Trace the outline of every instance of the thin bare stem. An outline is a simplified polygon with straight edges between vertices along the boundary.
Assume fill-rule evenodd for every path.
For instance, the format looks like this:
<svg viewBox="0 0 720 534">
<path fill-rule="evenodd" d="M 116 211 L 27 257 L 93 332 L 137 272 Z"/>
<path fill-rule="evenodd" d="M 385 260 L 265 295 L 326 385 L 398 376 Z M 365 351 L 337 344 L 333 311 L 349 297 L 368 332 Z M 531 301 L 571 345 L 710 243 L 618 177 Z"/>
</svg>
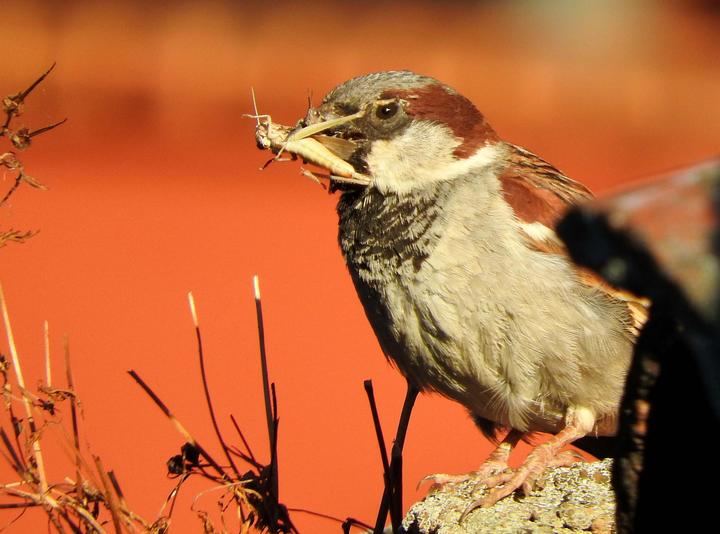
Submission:
<svg viewBox="0 0 720 534">
<path fill-rule="evenodd" d="M 110 511 L 114 527 L 117 534 L 122 534 L 120 515 L 118 504 L 112 489 L 112 484 L 108 478 L 103 466 L 101 460 L 98 456 L 93 455 L 93 459 L 104 490 L 104 494 L 106 499 L 106 503 Z"/>
<path fill-rule="evenodd" d="M 236 488 L 242 488 L 247 485 L 247 481 L 242 480 L 230 483 L 227 483 L 209 488 L 197 493 L 193 499 L 193 502 L 191 506 L 191 510 L 196 511 L 196 503 L 207 494 L 219 491 L 225 491 L 234 495 L 236 495 Z M 252 490 L 245 489 L 246 492 L 254 494 L 257 497 L 261 497 L 258 493 Z"/>
<path fill-rule="evenodd" d="M 403 449 L 410 418 L 414 404 L 418 394 L 417 388 L 408 382 L 406 394 L 394 442 L 394 452 L 397 447 L 396 455 L 401 455 Z M 397 468 L 394 457 L 390 465 L 390 470 L 391 476 L 390 485 L 386 484 L 383 494 L 375 525 L 373 532 L 376 534 L 382 534 L 387 516 L 395 491 L 395 476 L 402 477 L 401 473 L 396 473 Z"/>
<path fill-rule="evenodd" d="M 110 470 L 107 473 L 109 479 L 112 484 L 114 490 L 120 500 L 122 505 L 125 505 L 125 499 L 123 491 L 122 491 L 114 471 Z"/>
<path fill-rule="evenodd" d="M 163 504 L 159 513 L 160 516 L 162 516 L 164 510 L 168 503 L 170 503 L 170 508 L 167 516 L 169 520 L 172 515 L 177 497 L 178 494 L 183 483 L 189 478 L 190 474 L 183 474 L 180 478 L 174 488 L 173 488 Z"/>
<path fill-rule="evenodd" d="M 15 181 L 11 187 L 6 193 L 0 201 L 0 207 L 3 206 L 19 187 L 23 180 L 23 174 L 18 174 L 15 179 Z"/>
<path fill-rule="evenodd" d="M 46 386 L 51 389 L 52 386 L 52 376 L 51 361 L 50 352 L 49 329 L 49 323 L 46 319 L 44 322 L 43 334 L 44 344 L 45 367 L 46 375 Z"/>
<path fill-rule="evenodd" d="M 72 393 L 70 396 L 70 404 L 74 454 L 74 461 L 76 468 L 76 484 L 78 489 L 82 486 L 81 457 L 79 435 L 79 423 L 77 411 L 77 401 L 75 393 L 73 376 L 70 356 L 69 339 L 65 336 L 63 342 L 65 366 L 67 386 L 68 390 Z"/>
<path fill-rule="evenodd" d="M 248 455 L 244 453 L 236 447 L 231 445 L 228 448 L 231 453 L 236 456 L 240 458 L 247 463 L 252 466 L 258 468 L 265 467 L 258 462 L 253 461 Z"/>
<path fill-rule="evenodd" d="M 136 514 L 131 510 L 130 510 L 121 487 L 113 470 L 108 470 L 106 473 L 107 477 L 111 484 L 114 492 L 118 500 L 119 507 L 123 514 L 126 524 L 132 527 L 132 530 L 135 531 L 132 521 L 135 521 L 141 524 L 145 531 L 150 530 L 150 525 L 141 517 Z"/>
<path fill-rule="evenodd" d="M 25 90 L 18 95 L 20 100 L 22 101 L 49 75 L 55 67 L 57 63 L 53 62 L 49 69 L 48 69 L 37 79 Z"/>
<path fill-rule="evenodd" d="M 275 502 L 279 502 L 279 469 L 277 448 L 278 442 L 277 440 L 279 423 L 275 385 L 274 381 L 271 385 L 272 408 L 273 418 L 273 430 L 271 448 L 271 463 L 270 467 L 271 471 L 271 494 L 275 500 Z M 279 509 L 276 507 L 272 507 L 273 522 L 277 522 Z"/>
<path fill-rule="evenodd" d="M 20 107 L 28 95 L 46 78 L 55 67 L 56 63 L 53 63 L 51 67 L 30 85 L 28 88 L 21 92 L 8 98 L 14 105 L 10 108 L 6 110 L 6 118 L 5 122 L 0 130 L 0 135 L 4 135 L 6 130 L 8 129 L 12 120 L 15 115 L 19 115 L 20 111 Z"/>
<path fill-rule="evenodd" d="M 140 377 L 134 370 L 129 370 L 128 373 L 138 384 L 161 410 L 165 415 L 174 425 L 179 432 L 188 443 L 192 444 L 219 475 L 223 479 L 229 479 L 222 468 L 192 436 L 186 429 L 178 419 L 174 416 L 166 405 Z"/>
<path fill-rule="evenodd" d="M 60 517 L 66 522 L 71 529 L 74 534 L 84 534 L 80 528 L 70 517 L 66 510 L 61 509 L 59 513 Z M 55 516 L 51 516 L 50 520 L 60 534 L 64 534 L 65 530 L 62 525 L 59 518 Z M 98 534 L 101 532 L 98 530 Z"/>
<path fill-rule="evenodd" d="M 228 446 L 224 440 L 215 415 L 206 372 L 203 346 L 200 328 L 194 299 L 192 292 L 188 292 L 188 297 L 190 308 L 195 330 L 197 342 L 197 347 L 201 373 L 201 377 L 206 401 L 210 415 L 211 421 L 217 438 L 220 444 L 224 454 L 235 474 L 240 479 L 241 475 L 228 449 Z"/>
<path fill-rule="evenodd" d="M 23 502 L 21 503 L 0 503 L 0 509 L 9 509 L 26 508 L 33 507 L 42 506 L 42 503 L 32 502 Z"/>
<path fill-rule="evenodd" d="M 293 512 L 302 513 L 326 519 L 345 525 L 353 526 L 364 529 L 368 533 L 372 532 L 372 526 L 354 518 L 349 517 L 345 519 L 338 518 L 329 514 L 322 513 L 302 508 L 287 508 L 288 512 Z"/>
<path fill-rule="evenodd" d="M 75 503 L 68 503 L 68 507 L 69 506 L 79 515 L 99 534 L 103 534 L 106 532 L 105 530 L 90 513 L 89 511 L 79 504 Z M 75 527 L 73 523 L 63 513 L 63 515 L 74 530 L 80 534 L 82 532 L 79 528 Z"/>
<path fill-rule="evenodd" d="M 31 138 L 44 133 L 53 129 L 65 123 L 68 119 L 66 118 L 52 124 L 35 130 L 27 134 L 28 138 Z"/>
<path fill-rule="evenodd" d="M 379 418 L 377 407 L 374 395 L 372 380 L 364 380 L 364 386 L 369 402 L 375 431 L 381 458 L 384 478 L 387 485 L 390 475 L 390 469 L 388 457 L 383 433 Z"/>
<path fill-rule="evenodd" d="M 0 307 L 1 307 L 7 335 L 8 343 L 19 388 L 20 388 L 28 422 L 32 435 L 30 438 L 33 445 L 33 451 L 35 458 L 41 493 L 46 493 L 48 488 L 39 436 L 33 417 L 31 401 L 26 393 L 25 382 L 23 377 L 18 353 L 16 348 L 12 330 L 6 301 L 1 283 L 0 286 Z"/>
<path fill-rule="evenodd" d="M 11 442 L 4 429 L 0 427 L 0 436 L 11 458 L 11 464 L 19 476 L 23 477 L 25 469 L 24 465 L 21 460 L 14 448 Z"/>
<path fill-rule="evenodd" d="M 257 466 L 260 465 L 257 461 L 248 442 L 245 437 L 236 420 L 231 413 L 230 418 L 234 426 L 246 449 L 247 453 L 253 464 Z"/>
<path fill-rule="evenodd" d="M 263 389 L 268 435 L 269 447 L 272 455 L 273 445 L 275 442 L 275 431 L 274 418 L 271 399 L 265 340 L 263 314 L 259 282 L 259 278 L 256 274 L 253 278 L 253 282 L 257 322 L 260 354 Z M 273 488 L 273 494 L 277 496 L 276 488 Z"/>
<path fill-rule="evenodd" d="M 393 446 L 392 453 L 392 463 L 388 462 L 388 457 L 375 399 L 374 392 L 371 380 L 365 380 L 364 385 L 368 398 L 371 410 L 377 440 L 380 451 L 383 470 L 383 477 L 385 488 L 392 488 L 390 511 L 393 532 L 398 532 L 401 521 L 401 506 L 396 505 L 399 499 L 402 503 L 402 455 L 401 450 L 398 455 L 397 443 Z"/>
<path fill-rule="evenodd" d="M 24 449 L 20 440 L 20 434 L 21 430 L 20 421 L 16 416 L 12 400 L 13 399 L 12 390 L 12 384 L 10 383 L 7 370 L 8 366 L 0 368 L 0 373 L 2 377 L 3 381 L 2 391 L 6 409 L 10 417 L 11 426 L 13 431 L 13 435 L 17 451 L 23 451 Z M 19 465 L 21 465 L 23 474 L 27 472 L 27 461 L 22 453 L 19 458 Z M 15 450 L 11 444 L 8 444 L 8 449 Z"/>
</svg>

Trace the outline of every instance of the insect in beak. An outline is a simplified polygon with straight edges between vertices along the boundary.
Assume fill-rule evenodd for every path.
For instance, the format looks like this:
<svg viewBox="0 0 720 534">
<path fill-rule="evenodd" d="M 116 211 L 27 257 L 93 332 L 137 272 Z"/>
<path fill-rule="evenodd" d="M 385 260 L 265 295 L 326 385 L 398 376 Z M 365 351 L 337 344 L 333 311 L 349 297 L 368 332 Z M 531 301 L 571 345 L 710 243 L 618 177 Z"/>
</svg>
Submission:
<svg viewBox="0 0 720 534">
<path fill-rule="evenodd" d="M 255 114 L 245 116 L 256 119 L 256 139 L 258 147 L 272 151 L 276 156 L 267 162 L 263 168 L 274 161 L 284 161 L 298 158 L 329 170 L 327 178 L 336 182 L 366 185 L 371 183 L 370 177 L 357 172 L 354 167 L 343 158 L 351 155 L 356 145 L 351 141 L 319 134 L 362 117 L 366 111 L 362 110 L 350 115 L 295 128 L 273 123 L 270 115 L 258 114 L 254 91 L 251 90 Z M 283 153 L 291 154 L 291 158 L 280 159 Z M 306 176 L 308 171 L 303 172 Z"/>
</svg>

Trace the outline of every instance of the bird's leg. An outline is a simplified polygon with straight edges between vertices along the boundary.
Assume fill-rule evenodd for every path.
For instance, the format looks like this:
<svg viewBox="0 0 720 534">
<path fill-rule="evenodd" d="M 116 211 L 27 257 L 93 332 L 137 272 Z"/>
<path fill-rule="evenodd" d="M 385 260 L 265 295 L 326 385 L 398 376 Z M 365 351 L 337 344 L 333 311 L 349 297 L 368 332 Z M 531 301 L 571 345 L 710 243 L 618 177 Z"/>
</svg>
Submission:
<svg viewBox="0 0 720 534">
<path fill-rule="evenodd" d="M 595 424 L 595 416 L 591 410 L 581 407 L 575 407 L 568 410 L 565 420 L 565 427 L 548 441 L 536 447 L 528 456 L 524 463 L 517 469 L 513 471 L 500 473 L 485 480 L 485 484 L 492 489 L 484 498 L 471 504 L 464 512 L 463 516 L 478 507 L 489 507 L 521 487 L 526 496 L 531 492 L 536 481 L 548 467 L 567 466 L 583 458 L 573 451 L 560 452 L 563 447 L 584 436 L 591 432 Z"/>
<path fill-rule="evenodd" d="M 524 432 L 511 429 L 502 441 L 483 463 L 475 473 L 476 477 L 481 480 L 484 480 L 491 476 L 499 474 L 508 469 L 508 460 L 513 449 L 522 437 Z"/>
<path fill-rule="evenodd" d="M 523 435 L 523 432 L 515 430 L 510 430 L 494 450 L 475 472 L 462 475 L 436 474 L 426 476 L 420 482 L 431 481 L 434 487 L 442 484 L 463 482 L 467 480 L 471 480 L 480 483 L 484 483 L 489 478 L 504 472 L 508 467 L 508 460 L 512 450 Z"/>
</svg>

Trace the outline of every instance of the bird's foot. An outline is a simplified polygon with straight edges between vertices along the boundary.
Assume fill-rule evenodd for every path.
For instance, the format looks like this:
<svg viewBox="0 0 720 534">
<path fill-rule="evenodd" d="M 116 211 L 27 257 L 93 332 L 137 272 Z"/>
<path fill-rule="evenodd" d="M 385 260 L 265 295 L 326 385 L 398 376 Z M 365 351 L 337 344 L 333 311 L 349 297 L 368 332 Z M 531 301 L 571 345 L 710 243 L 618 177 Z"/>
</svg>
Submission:
<svg viewBox="0 0 720 534">
<path fill-rule="evenodd" d="M 418 485 L 419 488 L 425 482 L 431 482 L 430 490 L 432 491 L 444 485 L 451 483 L 460 483 L 470 481 L 480 484 L 484 484 L 488 480 L 500 475 L 509 468 L 505 461 L 488 460 L 482 464 L 478 470 L 465 474 L 455 475 L 440 473 L 428 475 L 422 479 Z"/>
<path fill-rule="evenodd" d="M 483 464 L 477 470 L 470 473 L 460 475 L 438 474 L 429 475 L 423 478 L 418 485 L 418 487 L 427 481 L 431 482 L 431 491 L 439 487 L 449 483 L 460 483 L 470 481 L 477 483 L 479 485 L 486 483 L 486 481 L 497 476 L 510 469 L 507 462 L 513 445 L 507 442 L 503 442 L 494 450 Z"/>
<path fill-rule="evenodd" d="M 491 507 L 500 500 L 510 495 L 520 488 L 526 496 L 530 494 L 534 488 L 537 481 L 547 468 L 558 467 L 566 467 L 584 458 L 574 450 L 569 450 L 556 453 L 552 444 L 541 444 L 533 450 L 521 466 L 514 470 L 507 470 L 486 479 L 484 483 L 490 490 L 484 497 L 470 504 L 463 512 L 461 520 L 472 511 L 479 507 L 486 508 Z"/>
</svg>

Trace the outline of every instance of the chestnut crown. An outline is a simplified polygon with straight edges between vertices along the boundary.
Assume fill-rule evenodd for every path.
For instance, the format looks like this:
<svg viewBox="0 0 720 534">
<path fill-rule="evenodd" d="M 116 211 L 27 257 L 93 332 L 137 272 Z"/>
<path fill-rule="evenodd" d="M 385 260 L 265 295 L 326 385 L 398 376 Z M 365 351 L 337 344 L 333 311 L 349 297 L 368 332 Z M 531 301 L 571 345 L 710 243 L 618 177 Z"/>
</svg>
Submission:
<svg viewBox="0 0 720 534">
<path fill-rule="evenodd" d="M 365 109 L 363 116 L 337 129 L 335 133 L 350 139 L 373 141 L 379 139 L 389 139 L 401 134 L 415 119 L 446 126 L 459 141 L 459 145 L 453 151 L 457 158 L 467 158 L 486 143 L 498 141 L 498 136 L 472 102 L 450 87 L 433 78 L 408 71 L 388 71 L 369 74 L 353 78 L 339 85 L 327 94 L 319 107 L 310 110 L 304 122 L 308 124 L 351 115 Z"/>
</svg>

